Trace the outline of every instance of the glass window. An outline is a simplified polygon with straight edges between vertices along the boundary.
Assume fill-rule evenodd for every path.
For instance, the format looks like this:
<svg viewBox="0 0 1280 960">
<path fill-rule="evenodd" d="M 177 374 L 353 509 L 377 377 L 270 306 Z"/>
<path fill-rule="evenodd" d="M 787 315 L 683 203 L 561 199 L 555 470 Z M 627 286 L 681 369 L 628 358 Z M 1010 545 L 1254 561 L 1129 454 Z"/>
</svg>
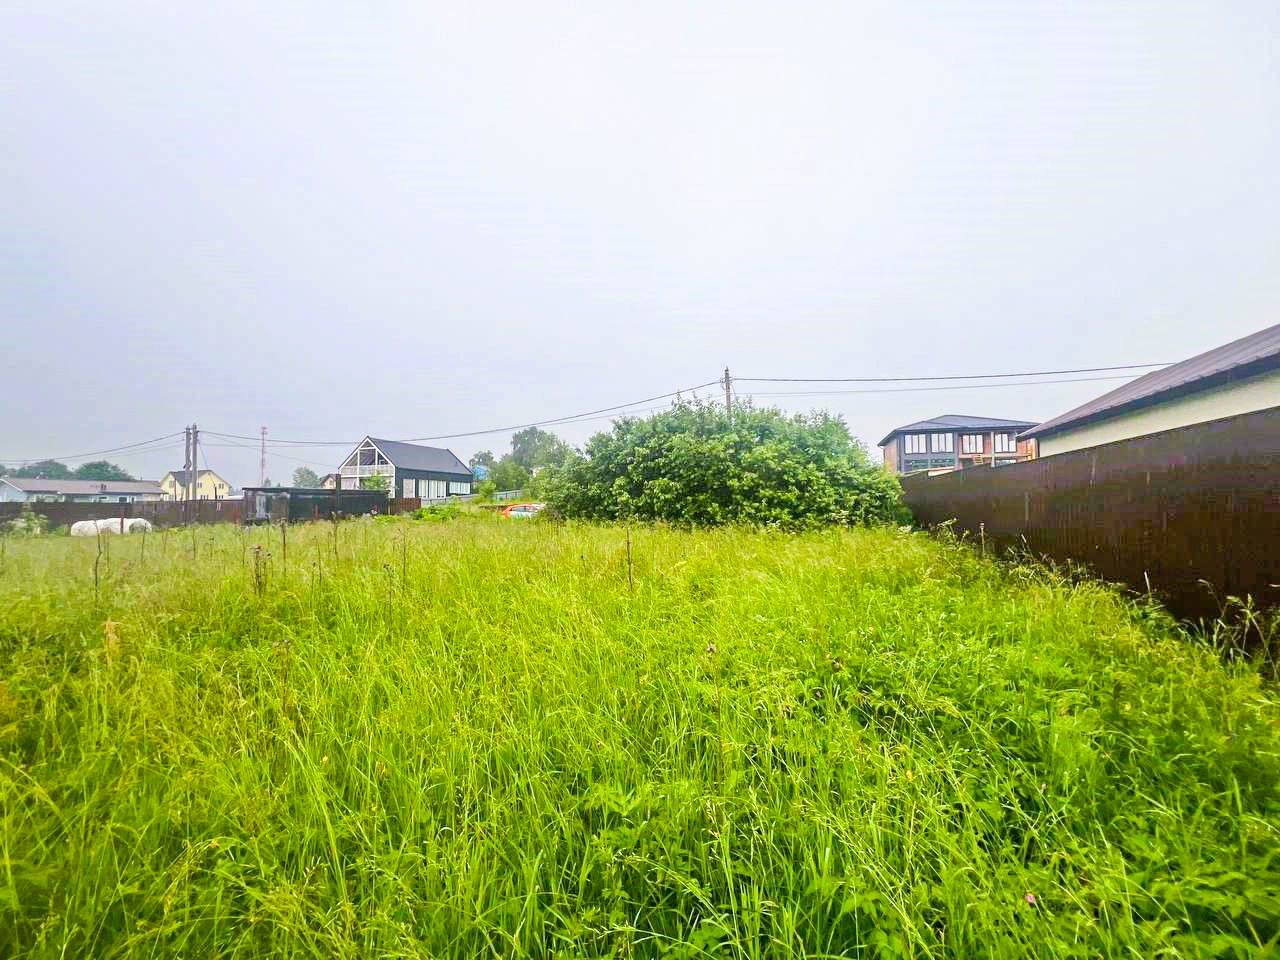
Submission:
<svg viewBox="0 0 1280 960">
<path fill-rule="evenodd" d="M 983 451 L 983 436 L 980 434 L 967 434 L 962 436 L 962 452 L 968 454 L 981 454 Z"/>
<path fill-rule="evenodd" d="M 450 481 L 448 484 L 448 490 L 450 494 L 466 495 L 470 493 L 470 482 L 464 482 Z"/>
<path fill-rule="evenodd" d="M 904 437 L 904 449 L 905 453 L 926 453 L 925 434 L 906 434 Z"/>
<path fill-rule="evenodd" d="M 414 497 L 414 480 L 406 478 L 402 482 L 402 497 L 407 499 Z"/>
<path fill-rule="evenodd" d="M 1000 453 L 1009 453 L 1016 452 L 1016 435 L 1009 433 L 995 433 L 995 452 Z"/>
<path fill-rule="evenodd" d="M 954 435 L 950 433 L 935 433 L 931 435 L 931 452 L 952 452 L 954 448 Z"/>
</svg>

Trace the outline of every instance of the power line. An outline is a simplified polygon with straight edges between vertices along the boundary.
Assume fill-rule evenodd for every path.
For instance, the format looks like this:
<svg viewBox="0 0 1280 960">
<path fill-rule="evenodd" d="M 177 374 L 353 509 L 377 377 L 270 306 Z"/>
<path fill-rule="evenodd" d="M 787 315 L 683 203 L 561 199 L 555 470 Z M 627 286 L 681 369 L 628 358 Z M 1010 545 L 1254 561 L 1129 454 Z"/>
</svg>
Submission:
<svg viewBox="0 0 1280 960">
<path fill-rule="evenodd" d="M 1008 379 L 1020 377 L 1049 376 L 1083 373 L 1089 373 L 1145 369 L 1168 366 L 1168 363 L 1143 363 L 1112 366 L 1012 373 L 923 376 L 854 378 L 793 378 L 771 377 L 734 377 L 734 381 L 758 382 L 829 383 L 859 383 L 912 382 L 981 379 Z"/>
<path fill-rule="evenodd" d="M 1093 382 L 1121 380 L 1129 380 L 1127 375 L 1075 378 L 1029 381 L 1008 381 L 996 383 L 968 384 L 960 384 L 940 386 L 813 391 L 754 391 L 748 396 L 777 397 L 787 396 L 804 397 L 813 397 L 860 394 L 921 392 L 1046 385 L 1066 383 Z"/>
<path fill-rule="evenodd" d="M 52 457 L 37 457 L 6 459 L 0 460 L 3 463 L 15 463 L 19 464 L 32 463 L 48 460 L 66 461 L 71 460 L 81 460 L 89 457 L 119 452 L 145 446 L 179 436 L 183 431 L 177 431 L 164 436 L 111 448 L 72 455 L 67 455 Z"/>
<path fill-rule="evenodd" d="M 1011 373 L 893 377 L 829 378 L 725 377 L 642 399 L 559 417 L 473 431 L 408 438 L 407 442 L 459 439 L 511 432 L 528 428 L 579 423 L 597 419 L 608 419 L 611 414 L 714 386 L 730 389 L 732 382 L 753 383 L 910 383 L 967 380 L 1001 380 L 1010 382 L 998 383 L 959 384 L 929 387 L 896 387 L 862 390 L 798 391 L 766 391 L 744 394 L 748 396 L 829 396 L 866 393 L 886 393 L 1066 383 L 1126 379 L 1126 375 L 1049 380 L 1027 380 L 1011 382 L 1024 377 L 1051 377 L 1082 373 L 1106 373 L 1114 371 L 1132 371 L 1168 366 L 1162 362 L 1111 366 Z M 21 465 L 45 460 L 72 461 L 103 455 L 128 452 L 137 455 L 176 448 L 176 445 L 154 446 L 179 435 L 182 430 L 156 438 L 73 455 L 0 459 L 0 463 Z M 208 436 L 231 440 L 256 441 L 261 452 L 269 446 L 275 448 L 354 446 L 357 440 L 312 441 L 273 438 L 270 444 L 265 444 L 261 432 L 256 436 L 213 431 L 202 431 Z M 313 466 L 323 465 L 318 462 L 289 456 L 270 450 L 271 455 Z M 231 442 L 226 446 L 245 446 Z"/>
<path fill-rule="evenodd" d="M 569 423 L 585 418 L 674 397 L 721 383 L 720 378 L 693 386 L 650 397 L 571 415 L 519 424 L 483 429 L 475 431 L 408 438 L 400 442 L 416 442 L 462 438 L 508 432 L 527 428 Z M 354 446 L 359 440 L 327 441 L 302 441 L 275 439 L 272 445 L 339 446 Z M 205 434 L 226 438 L 256 441 L 261 438 L 245 435 L 207 430 Z"/>
</svg>

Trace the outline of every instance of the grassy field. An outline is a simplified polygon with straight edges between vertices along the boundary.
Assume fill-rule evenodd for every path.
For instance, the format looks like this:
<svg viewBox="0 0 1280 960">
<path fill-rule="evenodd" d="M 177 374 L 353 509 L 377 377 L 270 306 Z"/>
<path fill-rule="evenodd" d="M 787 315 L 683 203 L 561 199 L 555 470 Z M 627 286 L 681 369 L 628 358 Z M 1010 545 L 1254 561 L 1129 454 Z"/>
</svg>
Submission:
<svg viewBox="0 0 1280 960">
<path fill-rule="evenodd" d="M 111 540 L 94 585 L 95 543 L 61 538 L 8 541 L 0 580 L 0 957 L 69 957 L 1101 957 L 1276 956 L 1280 928 L 1280 697 L 1245 666 L 1224 667 L 1214 654 L 1103 587 L 982 561 L 963 549 L 893 530 L 786 535 L 633 529 L 629 575 L 625 530 L 471 518 L 444 523 L 361 521 L 288 530 L 220 528 Z"/>
</svg>

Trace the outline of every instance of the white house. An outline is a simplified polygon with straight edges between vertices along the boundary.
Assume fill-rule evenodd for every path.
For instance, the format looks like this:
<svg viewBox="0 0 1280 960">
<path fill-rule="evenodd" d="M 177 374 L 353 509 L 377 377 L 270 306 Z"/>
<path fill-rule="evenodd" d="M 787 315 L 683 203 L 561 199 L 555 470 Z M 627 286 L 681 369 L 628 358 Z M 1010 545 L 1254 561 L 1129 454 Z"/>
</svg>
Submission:
<svg viewBox="0 0 1280 960">
<path fill-rule="evenodd" d="M 0 502 L 115 502 L 126 503 L 161 500 L 162 496 L 160 484 L 155 481 L 112 481 L 2 477 L 0 481 Z"/>
<path fill-rule="evenodd" d="M 1280 324 L 1141 377 L 1079 407 L 1025 431 L 1019 438 L 1036 440 L 1038 456 L 1048 456 L 1267 409 L 1280 407 Z"/>
</svg>

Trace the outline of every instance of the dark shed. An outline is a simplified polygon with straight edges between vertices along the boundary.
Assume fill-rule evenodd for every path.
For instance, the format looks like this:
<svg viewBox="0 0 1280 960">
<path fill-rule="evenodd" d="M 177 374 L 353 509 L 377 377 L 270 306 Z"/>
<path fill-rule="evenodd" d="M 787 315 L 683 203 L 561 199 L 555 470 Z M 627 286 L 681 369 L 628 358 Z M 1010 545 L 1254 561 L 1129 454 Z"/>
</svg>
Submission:
<svg viewBox="0 0 1280 960">
<path fill-rule="evenodd" d="M 386 491 L 368 490 L 345 490 L 290 487 L 244 487 L 243 492 L 244 502 L 243 515 L 245 523 L 258 523 L 284 520 L 296 522 L 339 516 L 349 516 L 373 513 L 384 514 L 388 509 L 388 495 Z"/>
</svg>

